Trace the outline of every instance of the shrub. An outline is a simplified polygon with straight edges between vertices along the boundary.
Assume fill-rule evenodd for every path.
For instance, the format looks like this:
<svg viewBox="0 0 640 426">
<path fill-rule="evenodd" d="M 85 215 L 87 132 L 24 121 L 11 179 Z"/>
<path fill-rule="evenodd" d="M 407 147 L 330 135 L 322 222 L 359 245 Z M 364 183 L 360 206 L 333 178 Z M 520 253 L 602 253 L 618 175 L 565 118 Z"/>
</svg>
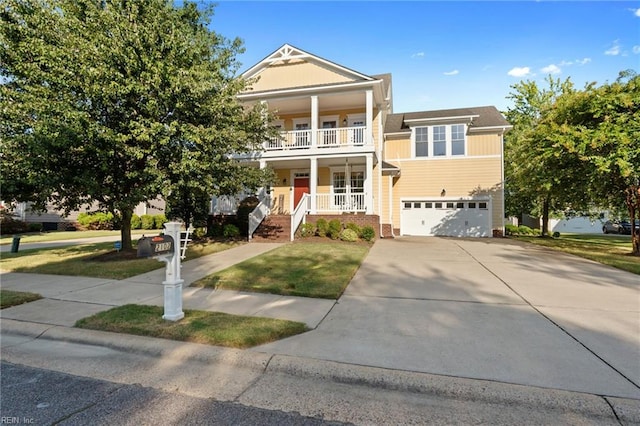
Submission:
<svg viewBox="0 0 640 426">
<path fill-rule="evenodd" d="M 155 229 L 163 229 L 163 227 L 164 223 L 168 222 L 168 220 L 164 214 L 158 214 L 153 217 L 154 221 L 154 225 Z"/>
<path fill-rule="evenodd" d="M 140 216 L 133 214 L 131 220 L 131 229 L 140 229 L 142 224 Z"/>
<path fill-rule="evenodd" d="M 322 218 L 319 218 L 316 223 L 317 233 L 318 236 L 322 237 L 326 237 L 328 233 L 329 229 L 329 225 L 326 219 Z"/>
<path fill-rule="evenodd" d="M 29 226 L 25 222 L 18 220 L 10 213 L 5 210 L 0 213 L 0 230 L 3 235 L 27 232 Z"/>
<path fill-rule="evenodd" d="M 149 230 L 154 229 L 155 223 L 154 217 L 151 215 L 146 214 L 141 216 L 141 228 L 145 230 Z"/>
<path fill-rule="evenodd" d="M 329 226 L 328 232 L 328 236 L 332 239 L 334 240 L 339 238 L 342 230 L 342 224 L 338 219 L 334 219 L 330 221 L 329 220 L 328 228 Z"/>
<path fill-rule="evenodd" d="M 511 224 L 506 224 L 505 226 L 505 230 L 507 235 L 516 235 L 518 232 L 518 226 Z"/>
<path fill-rule="evenodd" d="M 372 241 L 375 237 L 375 231 L 373 227 L 369 225 L 367 225 L 362 228 L 360 235 L 360 237 L 364 240 L 368 242 Z"/>
<path fill-rule="evenodd" d="M 305 223 L 300 226 L 300 236 L 303 237 L 310 237 L 315 235 L 316 231 L 316 226 L 312 223 Z"/>
<path fill-rule="evenodd" d="M 556 232 L 553 232 L 553 236 L 554 238 L 558 238 L 560 237 L 560 233 L 558 231 L 554 231 Z"/>
<path fill-rule="evenodd" d="M 350 222 L 346 224 L 345 227 L 347 229 L 353 230 L 358 236 L 359 237 L 361 236 L 362 228 L 358 225 L 352 222 Z"/>
<path fill-rule="evenodd" d="M 204 237 L 207 233 L 207 229 L 203 227 L 198 227 L 196 228 L 195 228 L 192 234 L 193 237 L 199 239 Z"/>
<path fill-rule="evenodd" d="M 42 230 L 42 224 L 40 223 L 29 223 L 28 226 L 28 231 L 31 232 L 41 232 Z"/>
<path fill-rule="evenodd" d="M 77 220 L 81 225 L 87 229 L 92 230 L 112 230 L 113 228 L 114 218 L 112 213 L 96 212 L 98 213 L 80 213 Z"/>
<path fill-rule="evenodd" d="M 349 228 L 342 230 L 339 235 L 339 238 L 343 241 L 354 242 L 358 240 L 358 234 L 352 229 L 347 229 Z"/>
<path fill-rule="evenodd" d="M 220 223 L 212 223 L 207 229 L 207 235 L 213 237 L 219 237 L 223 236 L 224 230 L 223 225 Z"/>
<path fill-rule="evenodd" d="M 240 231 L 238 227 L 232 224 L 228 224 L 224 226 L 223 231 L 223 236 L 226 238 L 236 238 L 240 235 Z"/>
</svg>

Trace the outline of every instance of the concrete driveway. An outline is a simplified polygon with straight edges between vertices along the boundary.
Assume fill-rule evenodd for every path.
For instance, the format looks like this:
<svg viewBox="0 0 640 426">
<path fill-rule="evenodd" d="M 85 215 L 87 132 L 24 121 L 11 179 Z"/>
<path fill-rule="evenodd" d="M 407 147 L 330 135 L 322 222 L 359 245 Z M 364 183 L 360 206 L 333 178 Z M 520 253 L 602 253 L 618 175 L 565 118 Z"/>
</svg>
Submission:
<svg viewBox="0 0 640 426">
<path fill-rule="evenodd" d="M 254 349 L 258 351 L 303 356 L 386 368 L 496 381 L 613 396 L 640 399 L 640 280 L 638 276 L 575 257 L 504 239 L 462 239 L 404 237 L 377 241 L 339 302 L 316 329 L 310 332 Z"/>
</svg>

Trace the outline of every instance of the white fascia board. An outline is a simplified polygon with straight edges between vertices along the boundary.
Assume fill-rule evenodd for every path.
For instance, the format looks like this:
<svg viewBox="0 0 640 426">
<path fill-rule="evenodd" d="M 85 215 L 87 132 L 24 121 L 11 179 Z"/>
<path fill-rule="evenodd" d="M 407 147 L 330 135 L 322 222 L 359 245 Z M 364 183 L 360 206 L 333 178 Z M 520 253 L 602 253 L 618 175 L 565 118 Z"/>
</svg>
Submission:
<svg viewBox="0 0 640 426">
<path fill-rule="evenodd" d="M 470 122 L 475 118 L 479 117 L 479 115 L 466 115 L 460 116 L 440 117 L 424 118 L 416 119 L 404 119 L 404 122 L 411 126 L 412 123 L 415 126 L 421 124 L 426 124 L 436 122 L 452 122 L 464 120 L 468 120 Z"/>
<path fill-rule="evenodd" d="M 502 125 L 500 126 L 495 126 L 475 127 L 471 127 L 469 128 L 469 132 L 480 131 L 489 131 L 502 130 L 503 132 L 511 129 L 514 127 L 511 125 Z"/>
<path fill-rule="evenodd" d="M 375 81 L 374 78 L 345 67 L 309 53 L 301 49 L 295 47 L 285 43 L 284 45 L 255 65 L 240 75 L 244 78 L 248 76 L 254 77 L 260 70 L 275 62 L 297 59 L 307 59 L 314 62 L 320 63 L 329 67 L 368 81 Z M 297 52 L 293 55 L 290 55 L 286 52 L 293 52 Z M 285 53 L 282 57 L 278 55 Z"/>
</svg>

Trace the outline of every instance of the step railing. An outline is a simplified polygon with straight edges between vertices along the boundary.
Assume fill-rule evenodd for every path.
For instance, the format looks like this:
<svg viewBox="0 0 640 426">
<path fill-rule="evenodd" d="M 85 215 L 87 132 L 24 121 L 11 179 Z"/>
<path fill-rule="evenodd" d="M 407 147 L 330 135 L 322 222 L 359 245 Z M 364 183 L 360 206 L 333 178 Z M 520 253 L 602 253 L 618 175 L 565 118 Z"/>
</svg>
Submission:
<svg viewBox="0 0 640 426">
<path fill-rule="evenodd" d="M 291 217 L 291 229 L 290 240 L 293 241 L 294 239 L 295 233 L 301 223 L 304 223 L 307 214 L 311 208 L 311 197 L 308 193 L 304 193 L 300 201 L 296 207 Z"/>
<path fill-rule="evenodd" d="M 262 198 L 259 203 L 255 208 L 248 216 L 248 236 L 249 242 L 252 238 L 252 235 L 259 226 L 270 211 L 271 199 L 270 195 L 265 194 Z"/>
</svg>

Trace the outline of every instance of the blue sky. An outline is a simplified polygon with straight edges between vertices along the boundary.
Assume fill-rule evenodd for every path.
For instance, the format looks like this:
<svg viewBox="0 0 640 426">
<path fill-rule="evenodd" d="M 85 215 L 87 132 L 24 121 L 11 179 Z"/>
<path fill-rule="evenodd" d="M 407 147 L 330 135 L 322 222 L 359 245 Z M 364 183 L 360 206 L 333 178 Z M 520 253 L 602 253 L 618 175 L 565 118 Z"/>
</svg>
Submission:
<svg viewBox="0 0 640 426">
<path fill-rule="evenodd" d="M 564 81 L 569 76 L 579 89 L 592 80 L 600 84 L 614 81 L 621 70 L 632 69 L 640 72 L 640 1 L 564 1 L 560 2 L 540 1 L 486 1 L 340 2 L 276 2 L 222 1 L 217 3 L 211 29 L 228 38 L 240 37 L 247 51 L 238 57 L 243 72 L 286 43 L 365 74 L 392 73 L 395 112 L 417 111 L 485 105 L 494 105 L 503 111 L 511 105 L 507 98 L 512 85 L 522 80 L 533 80 L 546 87 L 544 80 L 549 74 Z"/>
</svg>

